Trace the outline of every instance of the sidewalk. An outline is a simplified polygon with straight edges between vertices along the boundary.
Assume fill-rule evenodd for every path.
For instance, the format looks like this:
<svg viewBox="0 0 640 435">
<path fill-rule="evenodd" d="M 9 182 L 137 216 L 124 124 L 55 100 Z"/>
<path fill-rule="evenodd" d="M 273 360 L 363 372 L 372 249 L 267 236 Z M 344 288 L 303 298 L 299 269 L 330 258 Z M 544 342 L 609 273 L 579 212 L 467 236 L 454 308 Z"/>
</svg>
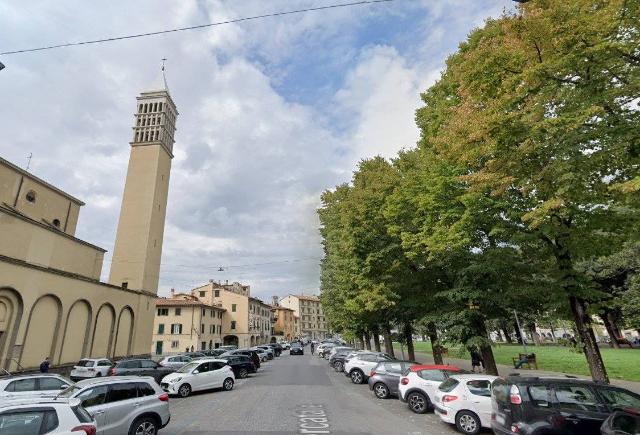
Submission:
<svg viewBox="0 0 640 435">
<path fill-rule="evenodd" d="M 517 370 L 511 366 L 497 364 L 499 374 L 503 376 L 514 373 L 518 373 L 522 375 L 537 376 L 562 376 L 564 373 L 536 370 L 529 370 L 525 369 Z M 640 382 L 629 381 L 616 379 L 612 379 L 610 384 L 621 387 L 640 394 Z M 471 364 L 470 360 L 447 357 L 443 358 L 445 364 L 454 365 L 466 370 L 471 370 Z M 415 352 L 417 362 L 429 364 L 433 364 L 433 356 L 429 353 Z M 396 358 L 401 358 L 402 354 L 399 346 L 394 346 L 394 350 Z M 590 379 L 589 377 L 581 375 L 577 375 L 566 373 L 579 378 Z M 407 354 L 405 347 L 405 358 Z"/>
</svg>

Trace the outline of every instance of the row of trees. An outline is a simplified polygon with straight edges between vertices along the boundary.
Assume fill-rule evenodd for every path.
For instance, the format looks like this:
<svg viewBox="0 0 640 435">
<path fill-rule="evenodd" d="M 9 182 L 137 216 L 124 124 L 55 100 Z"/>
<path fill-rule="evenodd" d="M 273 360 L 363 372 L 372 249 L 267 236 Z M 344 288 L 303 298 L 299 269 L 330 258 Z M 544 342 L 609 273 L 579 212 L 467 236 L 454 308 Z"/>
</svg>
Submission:
<svg viewBox="0 0 640 435">
<path fill-rule="evenodd" d="M 357 338 L 384 335 L 386 351 L 392 353 L 390 331 L 397 326 L 407 338 L 409 355 L 413 359 L 411 335 L 416 326 L 432 340 L 435 362 L 442 362 L 439 343 L 443 340 L 479 347 L 489 373 L 497 373 L 489 336 L 491 330 L 508 332 L 516 309 L 526 324 L 553 318 L 570 318 L 595 380 L 609 381 L 592 328 L 592 315 L 600 316 L 613 337 L 620 336 L 620 327 L 640 328 L 640 245 L 637 240 L 640 173 L 640 2 L 624 0 L 534 0 L 520 6 L 517 12 L 486 22 L 483 28 L 474 30 L 447 61 L 442 77 L 421 96 L 424 103 L 415 116 L 421 135 L 417 147 L 401 151 L 392 161 L 377 157 L 361 161 L 350 182 L 324 193 L 319 211 L 325 256 L 322 261 L 321 284 L 323 306 L 334 329 Z"/>
</svg>

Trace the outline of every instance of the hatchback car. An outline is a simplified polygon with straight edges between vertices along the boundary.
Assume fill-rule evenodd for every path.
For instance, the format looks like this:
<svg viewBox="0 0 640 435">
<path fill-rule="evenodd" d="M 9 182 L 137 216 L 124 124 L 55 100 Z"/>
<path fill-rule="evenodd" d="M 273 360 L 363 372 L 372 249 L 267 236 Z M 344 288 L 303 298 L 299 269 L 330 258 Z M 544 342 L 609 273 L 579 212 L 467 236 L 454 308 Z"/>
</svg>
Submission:
<svg viewBox="0 0 640 435">
<path fill-rule="evenodd" d="M 169 367 L 164 367 L 152 360 L 148 359 L 128 359 L 119 361 L 109 370 L 109 376 L 128 376 L 132 375 L 147 376 L 153 377 L 156 381 L 159 384 L 163 377 L 172 372 L 175 371 L 175 368 Z"/>
<path fill-rule="evenodd" d="M 268 346 L 264 345 L 258 345 L 260 346 L 256 346 L 256 348 L 261 349 L 266 352 L 267 352 L 268 356 L 269 361 L 270 360 L 274 359 L 275 355 L 275 350 L 272 348 Z"/>
<path fill-rule="evenodd" d="M 461 433 L 476 435 L 482 428 L 490 428 L 492 411 L 491 396 L 491 385 L 497 376 L 474 374 L 451 376 L 439 386 L 434 398 L 435 413 L 446 423 L 454 424 Z"/>
<path fill-rule="evenodd" d="M 304 348 L 299 343 L 295 342 L 293 343 L 292 343 L 289 351 L 290 355 L 304 355 Z"/>
<path fill-rule="evenodd" d="M 109 371 L 113 364 L 109 359 L 103 358 L 83 358 L 75 365 L 70 373 L 71 380 L 75 381 L 83 379 L 103 376 L 107 376 Z"/>
<path fill-rule="evenodd" d="M 339 372 L 343 372 L 345 362 L 351 358 L 359 353 L 364 353 L 363 351 L 357 350 L 352 350 L 350 351 L 339 351 L 333 355 L 329 359 L 329 365 L 333 367 L 335 371 Z"/>
<path fill-rule="evenodd" d="M 244 355 L 231 355 L 227 356 L 221 356 L 217 358 L 220 360 L 224 360 L 231 368 L 236 378 L 242 379 L 247 377 L 251 373 L 256 373 L 256 368 L 250 358 Z"/>
<path fill-rule="evenodd" d="M 407 402 L 409 407 L 413 412 L 421 414 L 426 412 L 433 407 L 433 403 L 436 392 L 440 384 L 446 380 L 449 376 L 464 373 L 458 367 L 446 365 L 417 365 L 411 367 L 405 371 L 400 379 L 399 388 L 399 396 L 402 401 Z"/>
<path fill-rule="evenodd" d="M 369 389 L 373 391 L 376 397 L 380 399 L 385 399 L 391 396 L 398 396 L 398 387 L 400 378 L 403 372 L 413 365 L 418 364 L 410 361 L 385 361 L 377 364 L 369 374 L 368 383 Z"/>
<path fill-rule="evenodd" d="M 345 375 L 350 378 L 354 384 L 362 384 L 366 382 L 372 369 L 379 363 L 385 361 L 393 361 L 393 358 L 383 353 L 364 352 L 355 354 L 354 356 L 345 361 L 344 368 Z"/>
<path fill-rule="evenodd" d="M 73 398 L 80 399 L 83 406 L 96 420 L 100 435 L 111 435 L 134 434 L 156 435 L 158 431 L 169 423 L 170 417 L 168 396 L 151 377 L 133 376 L 123 376 L 118 378 L 108 377 L 82 380 L 63 391 L 58 397 Z"/>
<path fill-rule="evenodd" d="M 23 375 L 13 375 L 0 377 L 0 399 L 11 398 L 42 396 L 49 396 L 57 393 L 73 384 L 73 382 L 61 376 L 54 374 L 27 374 Z"/>
<path fill-rule="evenodd" d="M 27 399 L 21 398 L 3 400 L 0 404 L 0 435 L 29 435 L 36 434 L 59 435 L 66 435 L 71 433 L 81 435 L 96 435 L 96 423 L 92 416 L 82 407 L 80 399 L 72 399 L 35 398 Z"/>
<path fill-rule="evenodd" d="M 240 349 L 226 352 L 219 356 L 236 355 L 243 355 L 249 357 L 255 366 L 256 370 L 261 367 L 261 358 L 256 350 L 248 349 Z"/>
<path fill-rule="evenodd" d="M 586 380 L 573 378 L 514 376 L 499 378 L 493 382 L 492 393 L 492 406 L 493 410 L 492 429 L 497 434 L 509 434 L 516 433 L 526 435 L 542 432 L 558 433 L 570 435 L 583 435 L 600 434 L 600 428 L 611 413 L 618 409 L 631 408 L 640 409 L 640 395 L 618 387 Z"/>
<path fill-rule="evenodd" d="M 161 366 L 174 369 L 178 369 L 193 360 L 193 358 L 186 355 L 177 355 L 173 356 L 169 356 L 164 358 L 157 363 Z"/>
<path fill-rule="evenodd" d="M 226 360 L 214 359 L 203 359 L 194 361 L 182 367 L 175 372 L 168 375 L 161 381 L 161 388 L 169 394 L 175 394 L 185 398 L 190 395 L 192 391 L 198 391 L 219 388 L 228 391 L 232 389 L 234 385 L 235 377 L 232 368 L 228 365 Z"/>
</svg>

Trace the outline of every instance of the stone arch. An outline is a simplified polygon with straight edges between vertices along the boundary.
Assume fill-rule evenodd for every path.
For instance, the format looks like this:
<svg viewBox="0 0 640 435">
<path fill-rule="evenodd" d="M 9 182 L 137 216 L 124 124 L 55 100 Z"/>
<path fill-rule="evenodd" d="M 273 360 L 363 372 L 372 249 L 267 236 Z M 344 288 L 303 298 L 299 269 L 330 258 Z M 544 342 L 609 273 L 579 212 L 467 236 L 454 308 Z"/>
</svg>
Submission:
<svg viewBox="0 0 640 435">
<path fill-rule="evenodd" d="M 13 353 L 19 327 L 23 312 L 23 302 L 19 293 L 11 288 L 0 288 L 0 368 L 9 369 L 11 368 Z"/>
<path fill-rule="evenodd" d="M 110 303 L 105 303 L 100 306 L 97 312 L 94 325 L 90 355 L 93 357 L 107 357 L 110 353 L 112 347 L 115 324 L 115 309 Z"/>
<path fill-rule="evenodd" d="M 31 307 L 19 363 L 24 369 L 35 367 L 39 365 L 45 357 L 49 357 L 51 361 L 55 351 L 61 323 L 62 313 L 62 305 L 60 299 L 54 295 L 50 294 L 46 294 L 38 298 Z"/>
<path fill-rule="evenodd" d="M 235 335 L 225 335 L 223 339 L 223 344 L 226 345 L 233 345 L 238 346 L 239 344 L 239 338 Z"/>
<path fill-rule="evenodd" d="M 276 341 L 277 341 L 275 336 L 272 336 L 270 340 L 270 343 L 276 343 Z"/>
<path fill-rule="evenodd" d="M 254 347 L 256 345 L 254 336 L 251 336 L 250 339 L 250 347 Z"/>
<path fill-rule="evenodd" d="M 134 315 L 133 310 L 128 306 L 123 307 L 118 316 L 117 330 L 115 336 L 115 343 L 113 347 L 113 357 L 119 357 L 130 355 L 131 345 L 134 328 Z"/>
<path fill-rule="evenodd" d="M 79 299 L 73 303 L 67 315 L 62 340 L 62 344 L 58 364 L 76 362 L 86 355 L 91 326 L 92 316 L 92 308 L 89 302 L 83 299 Z"/>
</svg>

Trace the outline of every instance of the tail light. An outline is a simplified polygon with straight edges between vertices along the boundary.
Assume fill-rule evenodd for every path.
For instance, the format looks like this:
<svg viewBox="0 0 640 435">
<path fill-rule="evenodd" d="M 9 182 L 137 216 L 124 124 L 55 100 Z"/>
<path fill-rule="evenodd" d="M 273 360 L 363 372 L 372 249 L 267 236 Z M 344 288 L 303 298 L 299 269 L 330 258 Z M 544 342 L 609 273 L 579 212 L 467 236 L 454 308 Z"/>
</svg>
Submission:
<svg viewBox="0 0 640 435">
<path fill-rule="evenodd" d="M 458 396 L 450 395 L 444 395 L 442 399 L 443 403 L 444 401 L 445 403 L 454 401 L 458 399 Z"/>
<path fill-rule="evenodd" d="M 160 401 L 167 402 L 169 401 L 169 395 L 166 393 L 164 393 L 160 395 L 159 394 L 158 398 Z"/>
<path fill-rule="evenodd" d="M 93 425 L 81 425 L 76 427 L 75 427 L 70 431 L 73 432 L 79 432 L 83 431 L 86 435 L 96 435 L 97 431 L 95 426 Z"/>
<path fill-rule="evenodd" d="M 162 362 L 158 362 L 158 364 L 160 367 L 164 367 L 164 364 Z"/>
<path fill-rule="evenodd" d="M 511 425 L 511 429 L 510 427 L 512 433 L 519 434 L 520 432 L 520 427 L 516 425 Z"/>
<path fill-rule="evenodd" d="M 376 375 L 376 372 L 372 370 L 369 374 L 369 377 L 372 377 Z"/>
<path fill-rule="evenodd" d="M 400 381 L 401 385 L 407 385 L 409 383 L 409 379 L 405 377 L 402 377 Z"/>
<path fill-rule="evenodd" d="M 117 370 L 114 368 L 110 368 L 108 374 L 109 376 L 113 376 L 117 374 Z"/>
<path fill-rule="evenodd" d="M 522 400 L 519 389 L 516 385 L 512 385 L 510 391 L 510 402 L 511 404 L 520 405 L 522 402 Z"/>
</svg>

